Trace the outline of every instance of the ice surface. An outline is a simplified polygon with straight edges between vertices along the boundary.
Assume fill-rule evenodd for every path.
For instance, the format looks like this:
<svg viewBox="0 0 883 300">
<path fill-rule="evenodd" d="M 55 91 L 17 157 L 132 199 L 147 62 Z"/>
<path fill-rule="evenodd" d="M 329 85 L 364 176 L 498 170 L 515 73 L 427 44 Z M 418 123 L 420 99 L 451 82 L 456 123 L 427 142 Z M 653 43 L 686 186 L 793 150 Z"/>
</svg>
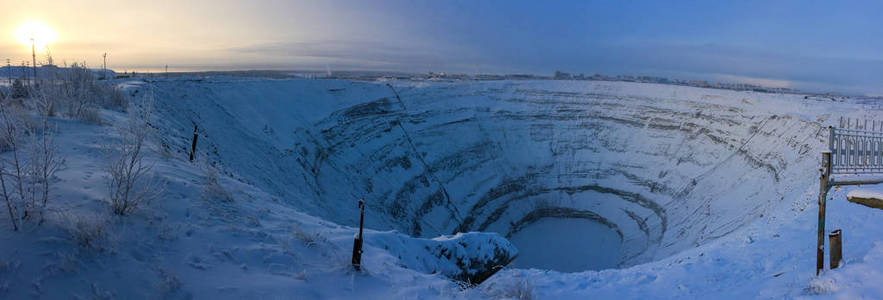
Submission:
<svg viewBox="0 0 883 300">
<path fill-rule="evenodd" d="M 556 270 L 564 272 L 575 272 L 589 270 L 598 270 L 616 267 L 619 259 L 621 241 L 619 236 L 607 226 L 593 221 L 582 219 L 545 218 L 538 221 L 513 234 L 510 239 L 519 250 L 520 256 L 513 263 L 513 267 L 520 268 L 531 268 Z"/>
</svg>

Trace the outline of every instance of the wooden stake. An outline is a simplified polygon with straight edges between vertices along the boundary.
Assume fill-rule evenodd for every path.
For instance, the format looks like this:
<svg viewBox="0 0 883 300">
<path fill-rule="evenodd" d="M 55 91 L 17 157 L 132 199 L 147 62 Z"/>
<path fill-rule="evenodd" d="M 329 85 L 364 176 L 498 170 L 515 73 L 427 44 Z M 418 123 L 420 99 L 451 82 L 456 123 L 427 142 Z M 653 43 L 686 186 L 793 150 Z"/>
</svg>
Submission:
<svg viewBox="0 0 883 300">
<path fill-rule="evenodd" d="M 829 235 L 830 259 L 830 268 L 835 269 L 839 267 L 839 264 L 842 258 L 842 248 L 841 229 L 833 230 Z"/>
<path fill-rule="evenodd" d="M 364 210 L 365 204 L 364 199 L 360 199 L 358 204 L 361 211 L 360 220 L 359 235 L 355 238 L 353 247 L 352 264 L 356 271 L 361 271 L 361 266 L 360 261 L 361 261 L 363 238 Z"/>
<path fill-rule="evenodd" d="M 825 217 L 826 199 L 829 188 L 829 178 L 831 170 L 831 153 L 827 152 L 822 154 L 822 167 L 820 179 L 820 189 L 818 201 L 819 212 L 818 217 L 818 232 L 817 255 L 817 270 L 816 275 L 818 275 L 823 268 L 824 270 L 824 249 L 825 227 Z"/>
<path fill-rule="evenodd" d="M 190 162 L 193 162 L 197 144 L 198 135 L 197 131 L 198 129 L 198 125 L 195 124 L 194 127 L 192 143 L 192 147 L 189 159 L 190 159 Z"/>
</svg>

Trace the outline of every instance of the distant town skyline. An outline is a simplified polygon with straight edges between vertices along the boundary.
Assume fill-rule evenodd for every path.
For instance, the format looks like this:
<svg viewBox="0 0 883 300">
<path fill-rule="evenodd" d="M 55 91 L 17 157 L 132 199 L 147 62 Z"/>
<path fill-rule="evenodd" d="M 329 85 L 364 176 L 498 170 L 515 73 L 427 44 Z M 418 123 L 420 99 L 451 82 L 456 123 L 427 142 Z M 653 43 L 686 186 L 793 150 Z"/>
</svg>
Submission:
<svg viewBox="0 0 883 300">
<path fill-rule="evenodd" d="M 548 2 L 520 1 L 252 1 L 32 1 L 4 1 L 0 8 L 7 17 L 0 21 L 0 29 L 8 37 L 0 40 L 0 58 L 16 65 L 30 58 L 30 47 L 21 42 L 21 24 L 37 21 L 47 24 L 58 35 L 48 48 L 57 63 L 85 62 L 91 67 L 100 67 L 102 53 L 108 52 L 108 67 L 120 71 L 161 71 L 167 63 L 170 69 L 182 71 L 252 69 L 351 70 L 469 73 L 524 73 L 550 75 L 557 70 L 573 73 L 617 75 L 642 75 L 727 82 L 738 82 L 795 89 L 883 95 L 883 21 L 877 15 L 883 4 L 871 1 L 831 2 L 814 1 L 672 2 L 642 1 L 560 1 Z M 45 62 L 45 46 L 37 58 Z"/>
</svg>

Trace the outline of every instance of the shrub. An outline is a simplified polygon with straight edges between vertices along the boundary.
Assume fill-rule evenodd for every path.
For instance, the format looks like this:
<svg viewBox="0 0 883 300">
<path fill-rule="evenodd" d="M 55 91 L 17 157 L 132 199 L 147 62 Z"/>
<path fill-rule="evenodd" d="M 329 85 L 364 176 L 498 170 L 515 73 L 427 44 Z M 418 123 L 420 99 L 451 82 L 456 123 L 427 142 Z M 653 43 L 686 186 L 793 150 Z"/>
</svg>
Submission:
<svg viewBox="0 0 883 300">
<path fill-rule="evenodd" d="M 97 217 L 78 217 L 72 218 L 68 217 L 68 222 L 66 229 L 70 237 L 71 241 L 81 248 L 102 252 L 109 249 L 108 240 L 108 234 L 106 225 L 107 221 Z"/>
<path fill-rule="evenodd" d="M 108 151 L 108 164 L 105 168 L 109 175 L 108 190 L 112 209 L 115 214 L 124 215 L 131 213 L 140 205 L 145 203 L 160 195 L 159 187 L 157 183 L 149 177 L 152 166 L 144 161 L 145 151 L 145 140 L 151 131 L 147 123 L 151 114 L 152 104 L 152 98 L 148 102 L 142 109 L 130 109 L 128 123 L 118 129 L 120 138 L 117 143 L 113 143 Z"/>
<path fill-rule="evenodd" d="M 12 159 L 0 161 L 0 185 L 3 197 L 6 203 L 7 210 L 14 230 L 18 230 L 21 218 L 20 211 L 23 207 L 23 199 L 25 195 L 23 177 L 23 166 L 21 152 L 21 145 L 24 134 L 23 121 L 21 117 L 17 112 L 13 111 L 9 101 L 7 99 L 0 104 L 0 137 L 4 150 L 11 152 Z"/>
<path fill-rule="evenodd" d="M 90 106 L 83 109 L 78 117 L 79 120 L 89 123 L 98 125 L 102 124 L 99 108 Z"/>
<path fill-rule="evenodd" d="M 51 190 L 51 179 L 63 162 L 63 158 L 60 157 L 54 131 L 50 126 L 47 117 L 41 115 L 37 123 L 29 122 L 22 108 L 14 106 L 10 101 L 2 101 L 0 105 L 0 142 L 3 149 L 10 152 L 10 158 L 0 161 L 0 192 L 6 203 L 6 209 L 13 226 L 13 230 L 18 230 L 25 220 L 37 218 L 42 224 L 44 212 L 48 204 L 49 194 Z"/>
<path fill-rule="evenodd" d="M 204 189 L 204 196 L 210 200 L 219 199 L 228 202 L 234 201 L 230 192 L 225 189 L 219 184 L 218 179 L 218 173 L 216 169 L 212 167 L 208 167 L 206 171 L 205 181 L 203 185 Z"/>
<path fill-rule="evenodd" d="M 15 79 L 17 80 L 13 81 L 11 94 L 11 98 L 23 98 L 28 96 L 28 90 L 20 79 Z"/>
<path fill-rule="evenodd" d="M 93 73 L 82 64 L 73 63 L 70 68 L 51 73 L 50 79 L 45 82 L 38 90 L 30 92 L 38 94 L 35 98 L 43 98 L 37 103 L 46 103 L 51 115 L 59 108 L 64 108 L 67 116 L 71 118 L 85 121 L 91 123 L 100 124 L 98 110 L 101 108 L 125 110 L 128 106 L 128 98 L 120 89 L 110 84 L 106 81 L 102 82 L 96 81 Z M 41 109 L 42 112 L 48 109 Z"/>
</svg>

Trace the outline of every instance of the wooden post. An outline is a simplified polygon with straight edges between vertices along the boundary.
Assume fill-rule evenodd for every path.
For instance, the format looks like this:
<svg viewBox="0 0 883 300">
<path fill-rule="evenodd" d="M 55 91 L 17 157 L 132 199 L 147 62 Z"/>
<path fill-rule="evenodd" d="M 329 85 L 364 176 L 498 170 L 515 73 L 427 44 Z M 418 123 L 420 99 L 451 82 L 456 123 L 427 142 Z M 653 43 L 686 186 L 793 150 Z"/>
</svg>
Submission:
<svg viewBox="0 0 883 300">
<path fill-rule="evenodd" d="M 198 129 L 198 125 L 195 124 L 194 127 L 191 152 L 189 158 L 191 163 L 192 162 L 193 162 L 197 144 L 198 135 L 197 131 Z"/>
<path fill-rule="evenodd" d="M 357 271 L 361 271 L 361 257 L 363 250 L 362 251 L 363 237 L 364 211 L 365 204 L 364 199 L 360 199 L 358 204 L 361 211 L 360 220 L 359 234 L 354 241 L 352 261 L 353 268 Z"/>
<path fill-rule="evenodd" d="M 841 229 L 833 230 L 829 235 L 830 259 L 830 268 L 835 269 L 839 267 L 839 264 L 842 258 L 842 248 Z"/>
<path fill-rule="evenodd" d="M 829 189 L 829 178 L 831 171 L 831 152 L 822 153 L 822 166 L 820 178 L 820 189 L 818 201 L 819 212 L 818 217 L 818 232 L 817 255 L 817 270 L 816 274 L 818 275 L 823 268 L 824 270 L 824 255 L 825 221 L 825 213 L 827 193 Z"/>
</svg>

